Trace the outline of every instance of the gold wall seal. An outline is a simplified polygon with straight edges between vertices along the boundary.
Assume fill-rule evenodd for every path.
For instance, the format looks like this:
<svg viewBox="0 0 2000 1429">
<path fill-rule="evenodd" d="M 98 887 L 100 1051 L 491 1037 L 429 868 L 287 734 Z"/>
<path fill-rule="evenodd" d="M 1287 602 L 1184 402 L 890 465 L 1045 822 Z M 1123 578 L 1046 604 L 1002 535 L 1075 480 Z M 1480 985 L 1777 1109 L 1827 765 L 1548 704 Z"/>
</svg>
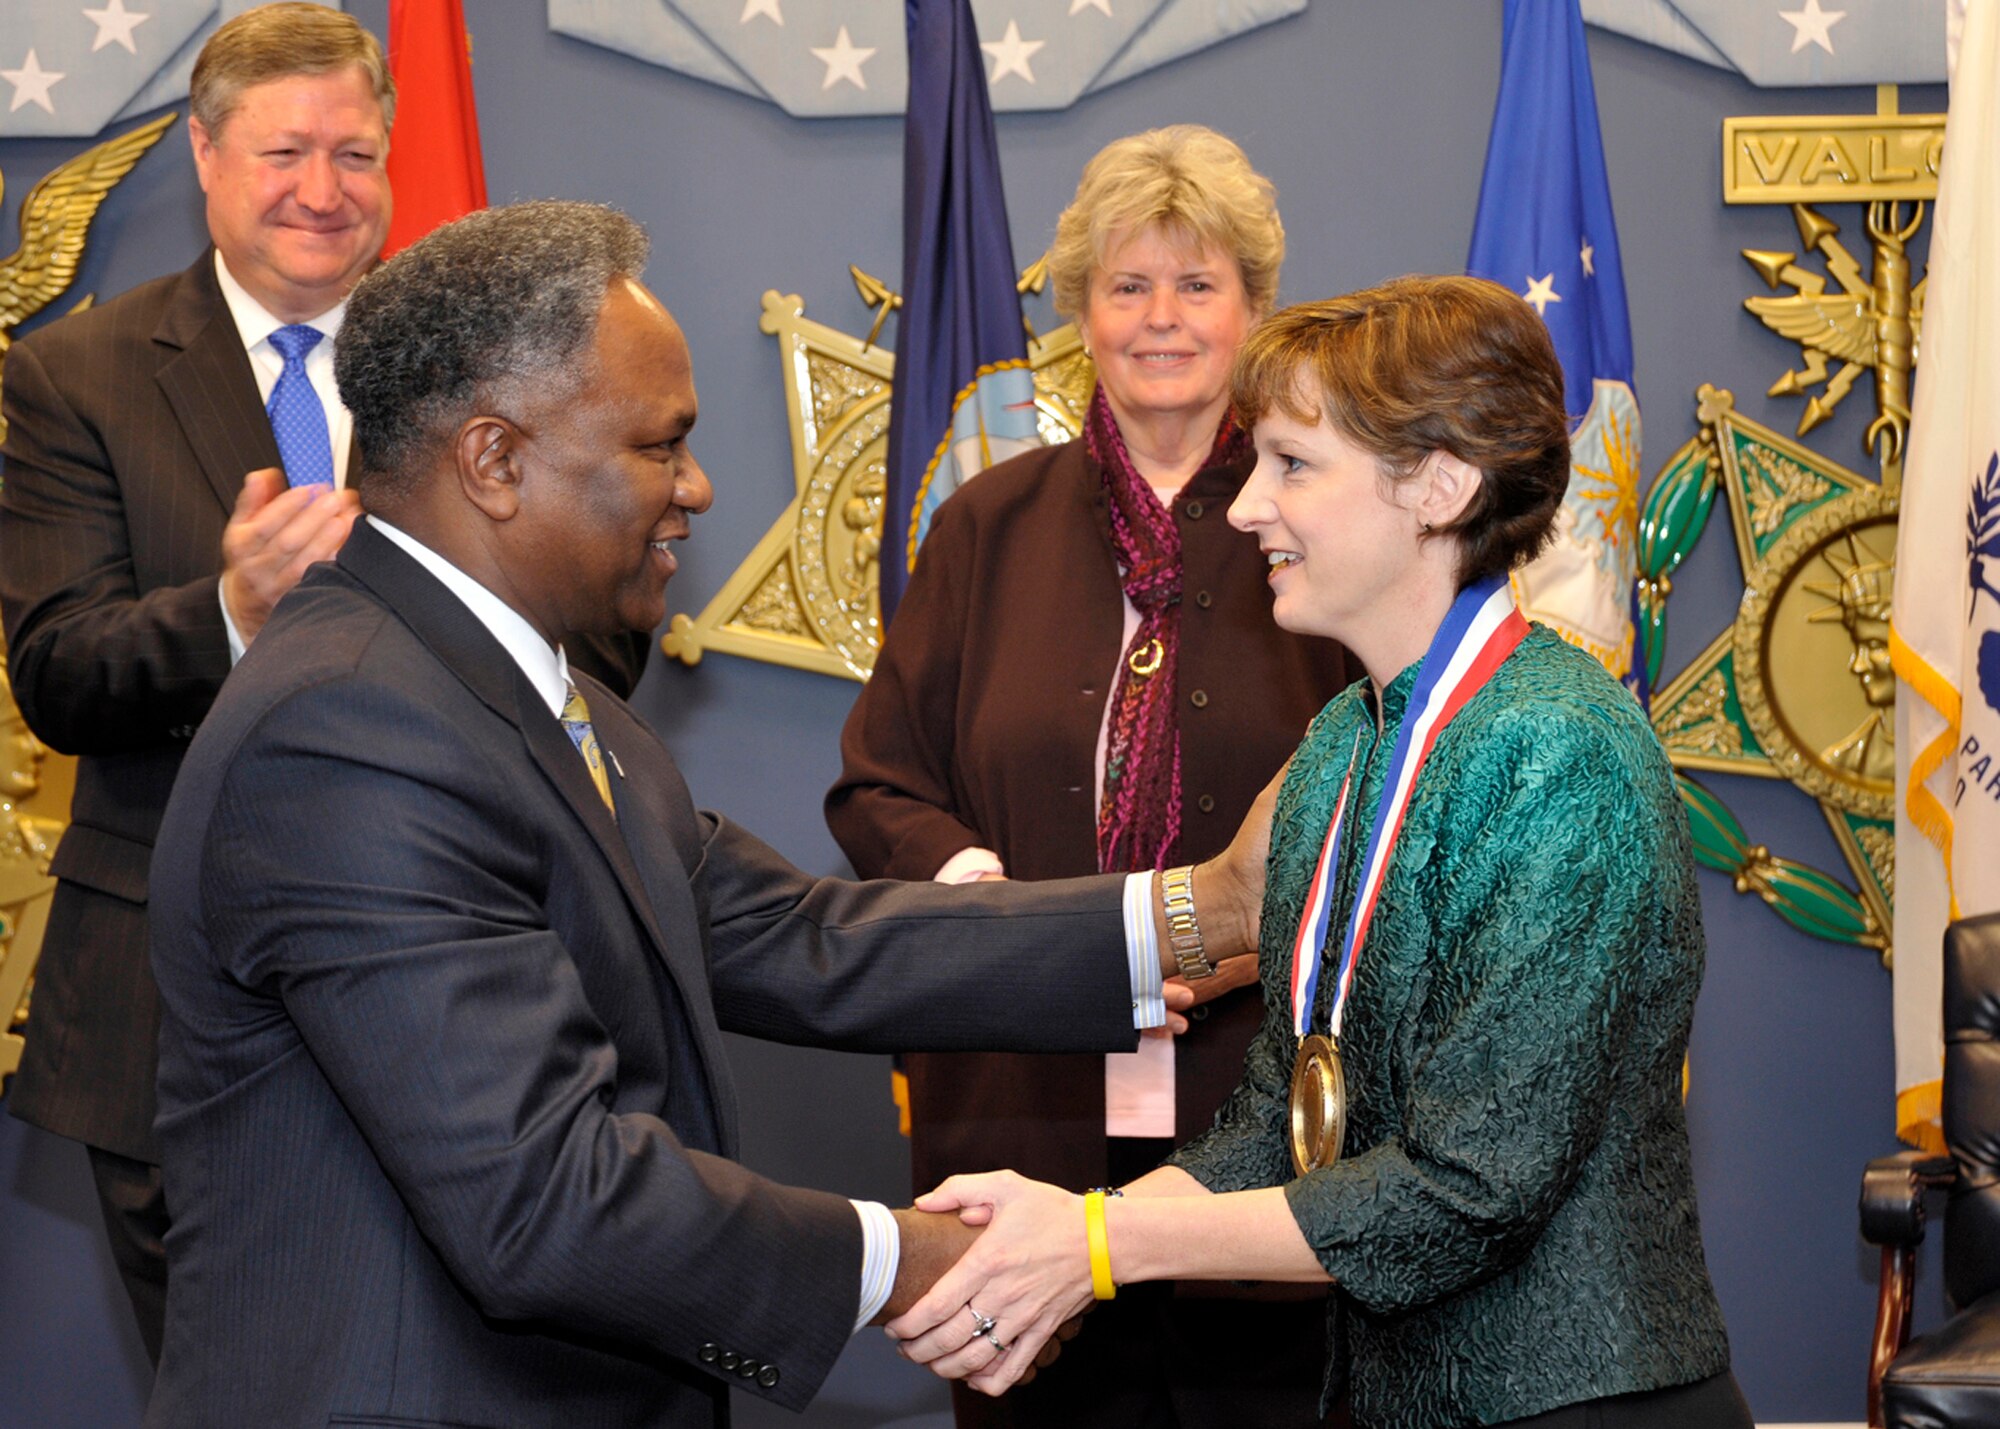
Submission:
<svg viewBox="0 0 2000 1429">
<path fill-rule="evenodd" d="M 667 654 L 693 666 L 710 649 L 860 681 L 870 674 L 880 644 L 879 569 L 894 355 L 871 343 L 806 318 L 801 296 L 764 293 L 760 329 L 778 340 L 793 459 L 794 497 L 777 521 L 699 615 L 676 614 L 661 644 Z M 1045 444 L 1067 441 L 1079 434 L 1096 377 L 1073 326 L 1067 325 L 1029 342 L 1039 431 Z M 873 285 L 881 317 L 898 301 L 878 282 L 856 272 L 865 296 Z"/>
<path fill-rule="evenodd" d="M 1723 196 L 1727 203 L 1790 204 L 1801 250 L 1745 250 L 1743 255 L 1767 286 L 1791 293 L 1746 298 L 1746 310 L 1799 346 L 1801 365 L 1778 378 L 1766 395 L 1807 398 L 1796 432 L 1801 439 L 1826 419 L 1859 380 L 1873 378 L 1876 414 L 1863 439 L 1881 479 L 1865 478 L 1737 412 L 1730 392 L 1704 384 L 1697 394 L 1698 433 L 1660 470 L 1642 512 L 1638 595 L 1654 725 L 1674 764 L 1700 863 L 1731 875 L 1739 892 L 1757 894 L 1791 925 L 1826 940 L 1877 948 L 1890 964 L 1894 886 L 1895 680 L 1887 653 L 1898 501 L 1926 289 L 1910 254 L 1936 189 L 1945 116 L 1899 114 L 1895 85 L 1881 85 L 1875 116 L 1749 117 L 1723 121 Z M 1744 587 L 1736 618 L 1685 669 L 1663 683 L 1659 677 L 1672 575 L 1698 540 L 1718 494 L 1726 494 Z M 1757 844 L 1727 807 L 1691 770 L 1788 779 L 1817 800 L 1856 886 Z M 1839 241 L 1839 227 L 1813 204 L 1863 203 L 1869 268 Z"/>
<path fill-rule="evenodd" d="M 1887 660 L 1887 632 L 1898 492 L 1848 470 L 1735 410 L 1732 394 L 1706 385 L 1698 392 L 1698 432 L 1667 464 L 1648 499 L 1641 566 L 1653 575 L 1652 593 L 1642 584 L 1642 608 L 1650 612 L 1649 649 L 1660 643 L 1669 543 L 1682 552 L 1692 545 L 1715 495 L 1725 496 L 1745 588 L 1736 617 L 1685 669 L 1657 688 L 1652 705 L 1653 724 L 1677 771 L 1701 863 L 1732 875 L 1740 891 L 1758 894 L 1792 924 L 1821 937 L 1887 950 L 1894 886 L 1892 807 L 1895 681 Z M 1686 770 L 1788 779 L 1816 799 L 1855 880 L 1855 890 L 1752 841 L 1721 801 Z"/>
<path fill-rule="evenodd" d="M 1739 695 L 1750 725 L 1779 772 L 1826 804 L 1883 822 L 1893 819 L 1895 679 L 1889 663 L 1888 642 L 1897 516 L 1896 494 L 1865 486 L 1831 499 L 1790 526 L 1748 577 L 1732 636 Z"/>
</svg>

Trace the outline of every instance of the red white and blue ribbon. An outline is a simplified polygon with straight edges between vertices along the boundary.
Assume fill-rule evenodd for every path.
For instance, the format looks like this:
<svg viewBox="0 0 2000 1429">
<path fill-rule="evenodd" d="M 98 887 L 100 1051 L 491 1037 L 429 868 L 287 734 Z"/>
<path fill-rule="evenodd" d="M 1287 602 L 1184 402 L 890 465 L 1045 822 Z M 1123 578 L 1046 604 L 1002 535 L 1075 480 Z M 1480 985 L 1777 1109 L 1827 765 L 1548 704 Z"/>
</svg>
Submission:
<svg viewBox="0 0 2000 1429">
<path fill-rule="evenodd" d="M 1400 725 L 1383 785 L 1374 826 L 1341 949 L 1329 1026 L 1336 1044 L 1360 949 L 1365 940 L 1393 850 L 1420 773 L 1443 729 L 1488 680 L 1529 631 L 1529 624 L 1516 608 L 1507 580 L 1502 576 L 1475 583 L 1460 592 L 1432 640 Z M 1292 1000 L 1295 1030 L 1302 1039 L 1308 1033 L 1330 922 L 1339 846 L 1360 747 L 1358 736 L 1302 914 L 1293 949 Z"/>
</svg>

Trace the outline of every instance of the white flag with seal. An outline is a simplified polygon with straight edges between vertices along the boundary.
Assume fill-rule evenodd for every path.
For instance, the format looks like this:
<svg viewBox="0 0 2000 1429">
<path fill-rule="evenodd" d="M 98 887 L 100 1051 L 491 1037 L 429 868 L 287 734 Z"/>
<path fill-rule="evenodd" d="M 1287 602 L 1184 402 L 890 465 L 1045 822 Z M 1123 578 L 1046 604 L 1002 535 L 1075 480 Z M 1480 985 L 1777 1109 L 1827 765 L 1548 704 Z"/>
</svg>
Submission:
<svg viewBox="0 0 2000 1429">
<path fill-rule="evenodd" d="M 1892 659 L 1898 676 L 1894 1010 L 1898 1132 L 1914 1144 L 1942 1152 L 1938 1121 L 1942 1073 L 1941 942 L 1948 921 L 2000 909 L 2000 402 L 2000 128 L 2000 5 L 1993 0 L 1953 1 L 1963 12 L 1932 234 L 1921 353 L 1900 512 L 1891 631 Z"/>
</svg>

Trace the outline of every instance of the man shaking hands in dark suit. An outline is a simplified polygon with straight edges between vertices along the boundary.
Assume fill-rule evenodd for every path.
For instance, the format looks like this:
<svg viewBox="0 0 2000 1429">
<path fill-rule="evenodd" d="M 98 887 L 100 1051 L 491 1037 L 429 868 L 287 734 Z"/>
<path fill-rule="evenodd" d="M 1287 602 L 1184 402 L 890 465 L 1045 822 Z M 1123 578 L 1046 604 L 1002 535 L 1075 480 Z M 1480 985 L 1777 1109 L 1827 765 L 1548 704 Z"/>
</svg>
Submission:
<svg viewBox="0 0 2000 1429">
<path fill-rule="evenodd" d="M 669 754 L 620 699 L 568 666 L 562 633 L 652 629 L 680 541 L 713 493 L 688 444 L 698 409 L 688 350 L 675 321 L 638 280 L 647 243 L 629 219 L 589 204 L 538 203 L 480 213 L 439 231 L 367 277 L 350 298 L 336 369 L 360 438 L 362 519 L 333 563 L 315 567 L 267 623 L 195 739 L 167 814 L 152 884 L 162 1021 L 159 1130 L 174 1219 L 165 1353 L 147 1424 L 689 1426 L 721 1423 L 729 1386 L 803 1407 L 856 1327 L 912 1300 L 974 1233 L 956 1222 L 770 1183 L 733 1163 L 737 1131 L 721 1030 L 851 1050 L 1130 1048 L 1139 1027 L 1169 1020 L 1162 980 L 1177 969 L 1155 875 L 961 887 L 812 880 L 722 816 L 696 810 Z M 1253 939 L 1267 804 L 1221 858 L 1194 870 L 1195 908 L 1177 906 L 1173 942 L 1188 961 L 1247 950 Z"/>
</svg>

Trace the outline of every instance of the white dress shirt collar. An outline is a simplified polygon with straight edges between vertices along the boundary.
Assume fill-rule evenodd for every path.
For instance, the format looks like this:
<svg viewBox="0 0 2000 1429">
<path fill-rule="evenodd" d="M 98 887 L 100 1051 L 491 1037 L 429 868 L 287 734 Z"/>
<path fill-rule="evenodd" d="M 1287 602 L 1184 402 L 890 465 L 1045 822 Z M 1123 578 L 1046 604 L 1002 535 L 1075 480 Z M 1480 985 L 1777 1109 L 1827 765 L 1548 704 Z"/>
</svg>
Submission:
<svg viewBox="0 0 2000 1429">
<path fill-rule="evenodd" d="M 288 324 L 270 313 L 235 277 L 218 249 L 214 255 L 215 269 L 224 300 L 247 351 L 268 340 L 272 332 Z M 321 345 L 329 350 L 342 324 L 346 304 L 344 299 L 339 304 L 304 324 L 321 332 L 325 339 Z"/>
<path fill-rule="evenodd" d="M 569 677 L 566 655 L 560 646 L 551 646 L 519 612 L 437 552 L 375 515 L 366 517 L 372 527 L 406 551 L 457 596 L 505 649 L 547 704 L 551 714 L 559 716 L 566 699 Z"/>
</svg>

